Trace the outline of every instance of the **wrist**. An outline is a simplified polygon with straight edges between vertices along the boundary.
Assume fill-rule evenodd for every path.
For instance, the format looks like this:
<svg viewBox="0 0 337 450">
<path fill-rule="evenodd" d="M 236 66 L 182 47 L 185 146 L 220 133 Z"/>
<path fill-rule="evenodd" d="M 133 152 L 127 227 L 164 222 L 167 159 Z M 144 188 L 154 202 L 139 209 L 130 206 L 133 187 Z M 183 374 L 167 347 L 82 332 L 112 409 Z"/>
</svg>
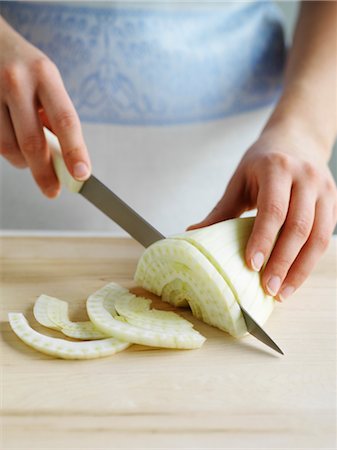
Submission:
<svg viewBox="0 0 337 450">
<path fill-rule="evenodd" d="M 302 82 L 297 82 L 287 86 L 275 107 L 262 132 L 262 134 L 275 129 L 283 133 L 289 134 L 295 137 L 299 135 L 305 136 L 316 143 L 316 147 L 321 150 L 324 157 L 328 160 L 331 154 L 332 149 L 336 136 L 336 104 L 333 96 L 327 101 L 319 97 L 315 98 L 315 93 L 309 84 Z"/>
</svg>

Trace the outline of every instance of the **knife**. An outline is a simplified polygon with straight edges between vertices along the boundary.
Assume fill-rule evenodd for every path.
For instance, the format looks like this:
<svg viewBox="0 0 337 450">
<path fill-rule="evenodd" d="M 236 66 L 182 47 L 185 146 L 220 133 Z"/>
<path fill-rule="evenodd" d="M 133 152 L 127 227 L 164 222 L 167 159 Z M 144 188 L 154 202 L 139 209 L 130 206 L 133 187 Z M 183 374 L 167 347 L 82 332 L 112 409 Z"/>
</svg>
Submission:
<svg viewBox="0 0 337 450">
<path fill-rule="evenodd" d="M 79 181 L 74 179 L 70 174 L 64 162 L 59 142 L 56 136 L 46 128 L 44 128 L 45 135 L 51 152 L 55 171 L 61 185 L 66 187 L 72 192 L 80 194 L 121 227 L 146 248 L 158 240 L 165 239 L 163 235 L 137 213 L 102 183 L 92 174 L 86 181 Z M 279 353 L 284 354 L 275 342 L 271 338 L 250 315 L 240 303 L 238 303 L 245 321 L 246 326 L 249 333 L 262 342 Z"/>
<path fill-rule="evenodd" d="M 63 159 L 59 142 L 55 135 L 45 128 L 44 131 L 52 156 L 55 172 L 62 186 L 66 187 L 72 192 L 80 194 L 121 227 L 146 248 L 158 240 L 165 239 L 165 237 L 116 195 L 110 190 L 92 174 L 86 181 L 79 181 L 74 179 L 70 174 L 65 164 Z"/>
</svg>

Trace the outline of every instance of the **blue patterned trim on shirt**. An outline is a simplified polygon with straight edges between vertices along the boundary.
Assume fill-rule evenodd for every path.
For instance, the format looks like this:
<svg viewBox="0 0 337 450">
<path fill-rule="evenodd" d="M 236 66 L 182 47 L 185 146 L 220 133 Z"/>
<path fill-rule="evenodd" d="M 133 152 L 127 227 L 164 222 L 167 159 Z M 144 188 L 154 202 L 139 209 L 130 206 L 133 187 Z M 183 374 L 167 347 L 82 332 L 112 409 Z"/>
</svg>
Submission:
<svg viewBox="0 0 337 450">
<path fill-rule="evenodd" d="M 211 6 L 200 8 L 175 8 L 95 7 L 61 4 L 1 2 L 1 12 L 7 21 L 27 39 L 49 56 L 56 64 L 82 121 L 101 123 L 144 125 L 160 125 L 186 123 L 220 118 L 259 107 L 274 101 L 280 90 L 285 56 L 285 50 L 282 23 L 276 7 L 271 2 L 247 2 L 238 7 L 220 9 Z"/>
</svg>

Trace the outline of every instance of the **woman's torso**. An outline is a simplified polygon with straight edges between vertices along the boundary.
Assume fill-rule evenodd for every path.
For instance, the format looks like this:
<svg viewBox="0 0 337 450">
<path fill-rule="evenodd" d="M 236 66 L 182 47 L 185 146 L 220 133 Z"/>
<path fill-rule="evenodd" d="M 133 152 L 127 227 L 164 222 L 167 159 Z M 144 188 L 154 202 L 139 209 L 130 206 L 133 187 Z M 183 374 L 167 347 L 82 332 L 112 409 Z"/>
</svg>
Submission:
<svg viewBox="0 0 337 450">
<path fill-rule="evenodd" d="M 285 54 L 281 19 L 272 2 L 161 2 L 141 4 L 115 3 L 52 4 L 2 2 L 1 8 L 4 16 L 16 29 L 53 59 L 59 68 L 68 91 L 80 116 L 96 175 L 100 178 L 164 233 L 169 234 L 180 231 L 191 222 L 201 219 L 219 198 L 244 151 L 258 133 L 268 110 L 256 108 L 274 102 L 280 90 Z M 44 227 L 118 230 L 102 215 L 73 197 L 64 195 L 58 203 L 44 201 L 37 190 L 26 185 L 26 204 L 31 216 L 30 220 L 13 209 L 12 216 L 18 227 Z M 12 184 L 3 201 L 8 205 L 18 189 L 8 173 L 6 182 Z"/>
</svg>

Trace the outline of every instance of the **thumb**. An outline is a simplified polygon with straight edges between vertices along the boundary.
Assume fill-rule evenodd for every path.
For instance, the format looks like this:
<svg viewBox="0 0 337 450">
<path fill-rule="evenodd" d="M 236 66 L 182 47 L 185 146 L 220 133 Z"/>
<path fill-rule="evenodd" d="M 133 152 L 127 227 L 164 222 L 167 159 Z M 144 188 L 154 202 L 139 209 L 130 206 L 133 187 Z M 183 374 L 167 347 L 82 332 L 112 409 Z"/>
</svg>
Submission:
<svg viewBox="0 0 337 450">
<path fill-rule="evenodd" d="M 240 216 L 244 211 L 248 210 L 245 198 L 245 184 L 241 175 L 234 174 L 227 187 L 223 196 L 222 197 L 210 213 L 201 221 L 188 227 L 187 231 L 208 226 L 229 219 Z"/>
</svg>

